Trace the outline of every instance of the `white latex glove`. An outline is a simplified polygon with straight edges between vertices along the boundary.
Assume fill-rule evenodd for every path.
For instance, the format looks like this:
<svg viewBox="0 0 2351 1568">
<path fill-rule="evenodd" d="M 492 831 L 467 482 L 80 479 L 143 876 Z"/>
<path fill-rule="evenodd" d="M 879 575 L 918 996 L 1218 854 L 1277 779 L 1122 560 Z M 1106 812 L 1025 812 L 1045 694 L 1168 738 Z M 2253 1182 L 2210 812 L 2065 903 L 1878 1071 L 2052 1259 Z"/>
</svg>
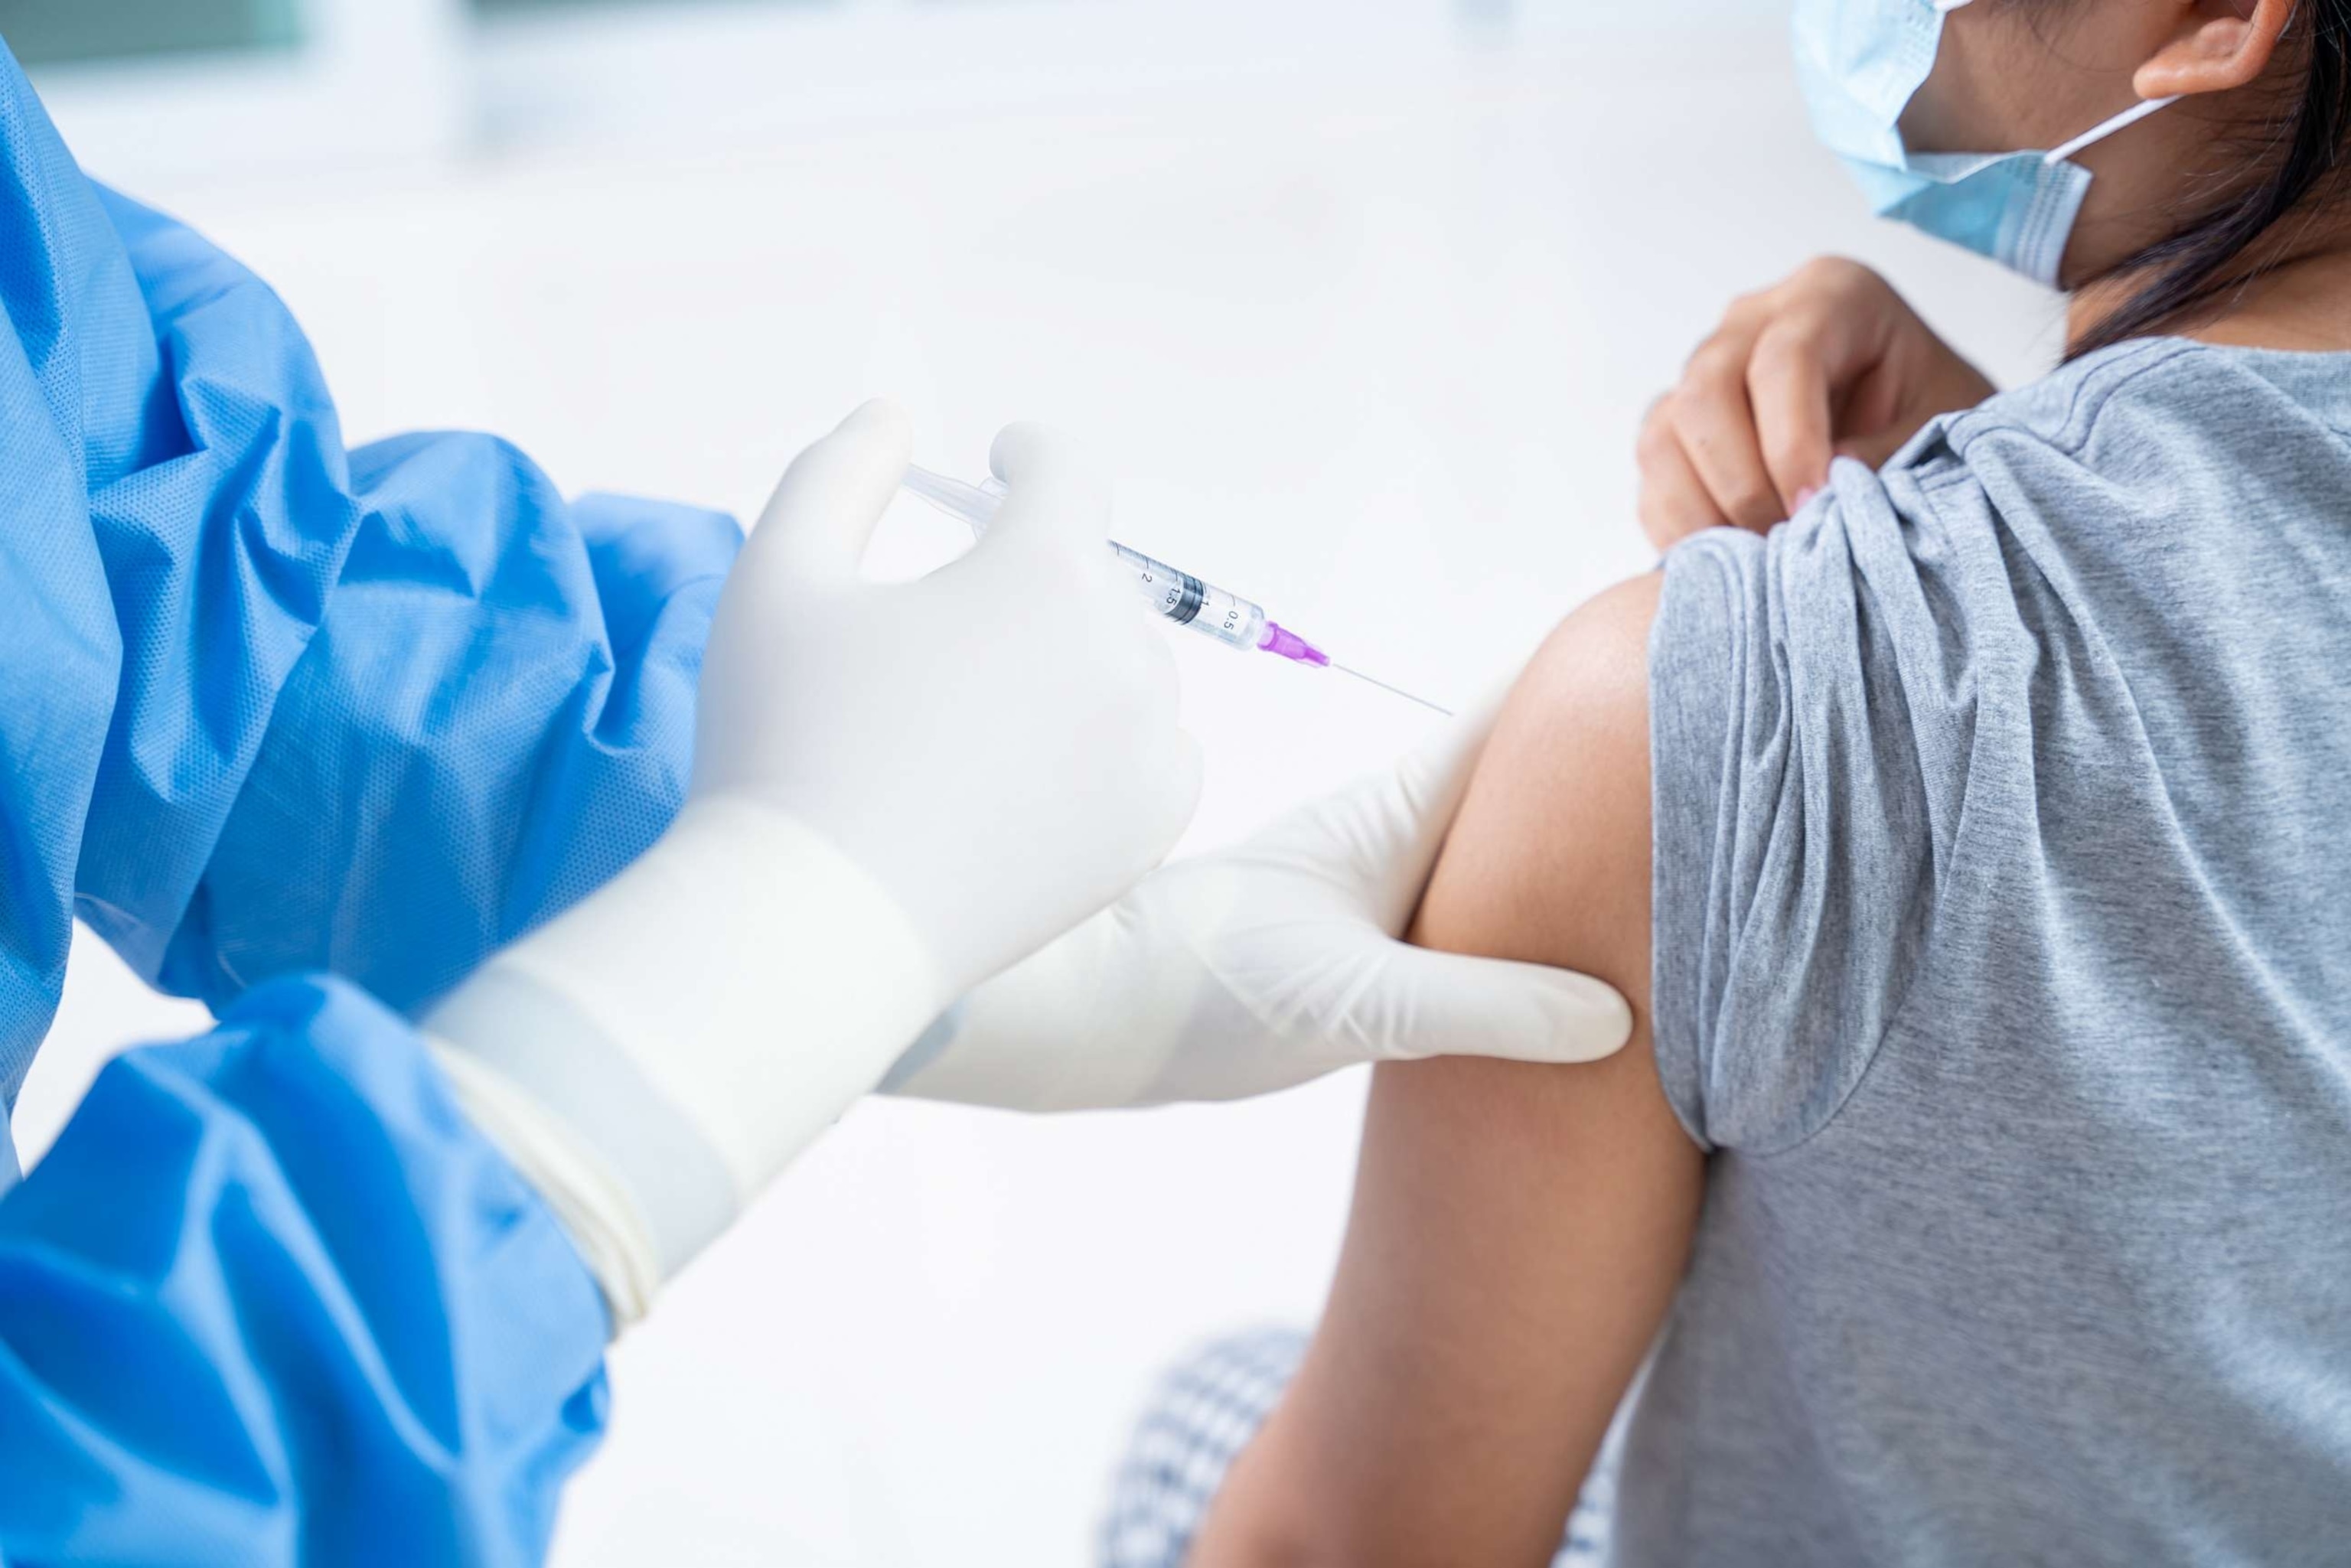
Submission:
<svg viewBox="0 0 2351 1568">
<path fill-rule="evenodd" d="M 1632 1029 L 1627 1003 L 1601 980 L 1532 965 L 1433 953 L 1397 940 L 1414 915 L 1499 703 L 1465 718 L 1391 770 L 1289 814 L 1234 850 L 1162 867 L 1112 908 L 972 994 L 939 1021 L 885 1080 L 885 1092 L 1040 1112 L 1235 1099 L 1278 1091 L 1353 1064 L 1468 1054 L 1552 1063 L 1593 1061 L 1619 1051 Z"/>
<path fill-rule="evenodd" d="M 625 1322 L 796 1154 L 877 1080 L 952 998 L 1102 908 L 1163 857 L 1189 819 L 1199 789 L 1197 748 L 1178 727 L 1174 659 L 1108 554 L 1108 493 L 1054 434 L 1018 425 L 998 437 L 993 465 L 1009 492 L 993 528 L 967 556 L 914 584 L 881 585 L 860 576 L 859 559 L 906 470 L 911 439 L 903 413 L 870 403 L 795 461 L 733 571 L 717 612 L 699 687 L 695 777 L 686 805 L 664 838 L 608 886 L 497 957 L 427 1019 L 467 1111 L 548 1196 Z"/>
</svg>

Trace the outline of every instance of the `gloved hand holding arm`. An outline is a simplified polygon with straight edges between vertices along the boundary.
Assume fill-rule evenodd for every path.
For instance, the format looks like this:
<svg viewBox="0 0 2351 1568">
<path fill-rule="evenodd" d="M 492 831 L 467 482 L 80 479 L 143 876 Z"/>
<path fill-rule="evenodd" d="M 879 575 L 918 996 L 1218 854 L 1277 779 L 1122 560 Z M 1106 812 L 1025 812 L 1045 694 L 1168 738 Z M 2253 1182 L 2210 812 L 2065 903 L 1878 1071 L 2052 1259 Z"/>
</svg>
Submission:
<svg viewBox="0 0 2351 1568">
<path fill-rule="evenodd" d="M 909 442 L 902 414 L 871 404 L 795 463 L 728 582 L 704 671 L 694 785 L 679 820 L 645 857 L 586 902 L 496 958 L 427 1019 L 467 1109 L 551 1197 L 625 1322 L 832 1117 L 867 1091 L 950 999 L 1107 904 L 1163 856 L 1189 818 L 1200 778 L 1196 747 L 1176 726 L 1173 659 L 1101 545 L 1108 531 L 1107 495 L 1047 432 L 1017 426 L 998 439 L 995 465 L 1009 494 L 994 529 L 967 557 L 914 584 L 883 587 L 858 577 L 858 557 L 905 472 Z"/>
<path fill-rule="evenodd" d="M 1414 949 L 1402 941 L 1497 711 L 1499 699 L 1465 716 L 1392 769 L 1288 814 L 1237 848 L 1163 867 L 1102 915 L 964 998 L 893 1069 L 885 1092 L 1040 1112 L 1237 1099 L 1282 1090 L 1347 1065 L 1460 1054 L 1558 1062 L 1592 1061 L 1620 1050 L 1632 1028 L 1627 1004 L 1605 983 L 1564 970 Z"/>
</svg>

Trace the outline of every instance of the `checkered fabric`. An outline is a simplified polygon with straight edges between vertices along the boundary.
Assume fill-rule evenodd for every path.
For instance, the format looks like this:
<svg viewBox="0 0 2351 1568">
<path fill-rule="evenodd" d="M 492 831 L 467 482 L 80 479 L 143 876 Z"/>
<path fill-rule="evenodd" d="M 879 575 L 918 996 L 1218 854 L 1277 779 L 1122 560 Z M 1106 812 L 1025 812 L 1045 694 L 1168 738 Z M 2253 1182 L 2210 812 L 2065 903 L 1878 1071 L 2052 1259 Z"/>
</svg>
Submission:
<svg viewBox="0 0 2351 1568">
<path fill-rule="evenodd" d="M 1219 1340 L 1183 1362 L 1162 1382 L 1117 1471 L 1101 1542 L 1100 1568 L 1178 1568 L 1229 1465 L 1262 1424 L 1303 1357 L 1309 1336 L 1290 1329 L 1264 1329 Z M 1598 1568 L 1606 1559 L 1614 1490 L 1614 1443 L 1587 1483 L 1552 1568 Z"/>
</svg>

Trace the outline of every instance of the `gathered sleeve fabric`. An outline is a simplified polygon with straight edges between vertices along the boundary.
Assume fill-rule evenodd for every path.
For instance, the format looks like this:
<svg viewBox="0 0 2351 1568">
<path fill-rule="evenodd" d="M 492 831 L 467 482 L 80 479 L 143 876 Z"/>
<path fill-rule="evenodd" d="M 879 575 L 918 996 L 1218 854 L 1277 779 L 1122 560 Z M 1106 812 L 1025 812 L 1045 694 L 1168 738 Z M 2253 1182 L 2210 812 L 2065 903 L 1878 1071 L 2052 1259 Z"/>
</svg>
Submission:
<svg viewBox="0 0 2351 1568">
<path fill-rule="evenodd" d="M 326 382 L 298 324 L 266 285 L 190 229 L 94 183 L 75 165 L 16 63 L 0 45 L 0 639 L 11 694 L 0 712 L 0 1100 L 10 1104 L 55 1008 L 75 913 L 152 982 L 220 1008 L 271 975 L 331 968 L 410 1012 L 448 989 L 491 950 L 579 899 L 651 843 L 681 803 L 691 762 L 694 691 L 711 616 L 741 537 L 730 518 L 694 507 L 601 497 L 569 503 L 522 453 L 486 435 L 424 434 L 347 450 Z"/>
<path fill-rule="evenodd" d="M 1653 788 L 1653 967 L 1656 1053 L 1668 1099 L 1699 1145 L 1764 1155 L 1793 1147 L 1823 1127 L 1857 1087 L 1917 982 L 1937 922 L 1970 906 L 1950 902 L 1964 820 L 2031 786 L 2032 735 L 2022 694 L 2032 674 L 2032 644 L 2019 617 L 1989 613 L 2021 565 L 1949 465 L 1878 474 L 1842 461 L 1829 489 L 1797 518 L 1764 537 L 1723 529 L 1696 537 L 1673 551 L 1650 643 Z"/>
<path fill-rule="evenodd" d="M 0 1202 L 0 1550 L 9 1563 L 119 1562 L 153 1564 L 465 1563 L 503 1568 L 543 1560 L 560 1486 L 601 1436 L 607 1406 L 604 1308 L 592 1281 L 545 1205 L 460 1113 L 411 1026 L 360 991 L 333 979 L 290 977 L 254 989 L 202 1039 L 131 1051 L 108 1066 L 46 1159 Z"/>
</svg>

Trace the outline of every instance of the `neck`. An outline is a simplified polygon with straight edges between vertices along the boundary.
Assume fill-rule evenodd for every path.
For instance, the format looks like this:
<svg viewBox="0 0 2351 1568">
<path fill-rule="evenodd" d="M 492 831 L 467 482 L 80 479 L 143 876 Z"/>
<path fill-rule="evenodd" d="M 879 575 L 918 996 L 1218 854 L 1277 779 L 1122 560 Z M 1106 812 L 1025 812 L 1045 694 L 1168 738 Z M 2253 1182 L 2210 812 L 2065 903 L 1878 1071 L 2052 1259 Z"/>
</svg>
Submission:
<svg viewBox="0 0 2351 1568">
<path fill-rule="evenodd" d="M 2239 270 L 2244 281 L 2220 287 L 2209 303 L 2164 329 L 2181 338 L 2231 346 L 2309 351 L 2351 351 L 2351 233 L 2304 234 L 2290 250 L 2276 251 Z M 2074 295 L 2068 306 L 2068 338 L 2077 344 L 2126 303 L 2145 275 L 2124 275 L 2084 287 Z"/>
</svg>

